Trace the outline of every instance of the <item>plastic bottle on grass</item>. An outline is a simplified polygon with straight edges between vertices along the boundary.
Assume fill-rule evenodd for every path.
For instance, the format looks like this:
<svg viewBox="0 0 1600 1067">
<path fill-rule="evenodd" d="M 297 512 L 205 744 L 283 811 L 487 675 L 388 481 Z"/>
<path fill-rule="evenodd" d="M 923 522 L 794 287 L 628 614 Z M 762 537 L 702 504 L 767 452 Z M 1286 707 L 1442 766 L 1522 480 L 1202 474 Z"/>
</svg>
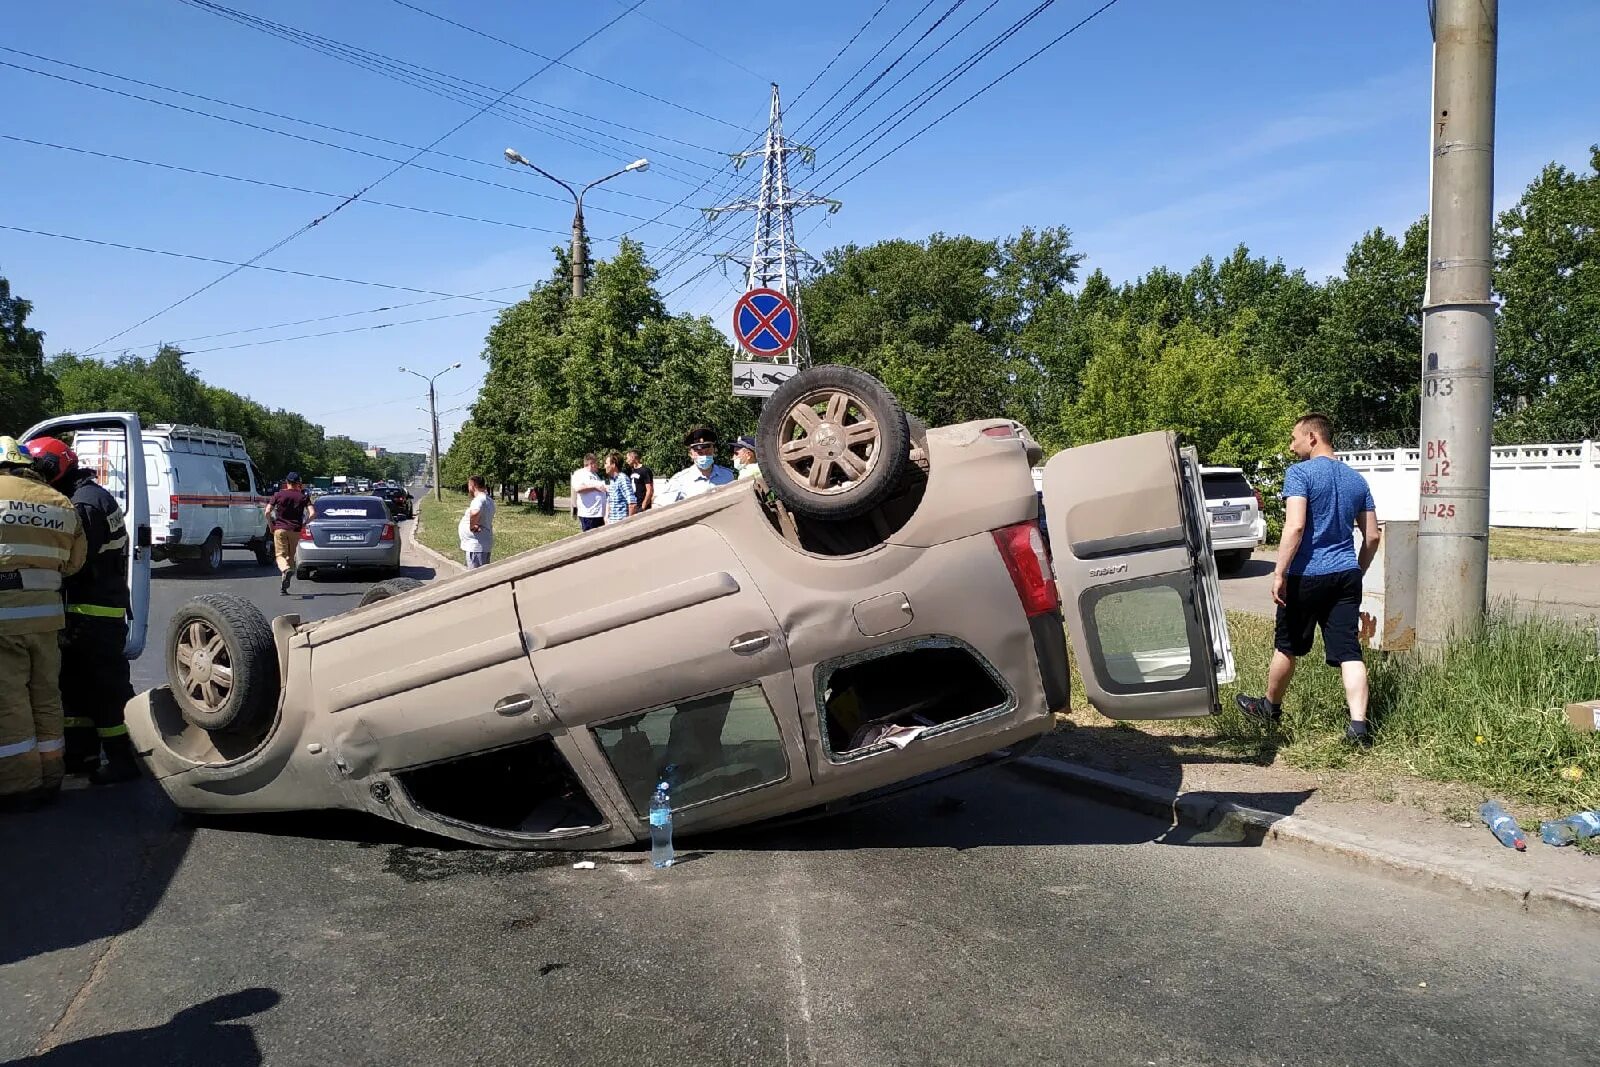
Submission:
<svg viewBox="0 0 1600 1067">
<path fill-rule="evenodd" d="M 674 864 L 674 853 L 672 841 L 672 812 L 668 782 L 661 781 L 654 792 L 649 811 L 649 821 L 651 832 L 651 862 L 656 869 L 665 868 Z"/>
<path fill-rule="evenodd" d="M 1496 801 L 1490 800 L 1480 806 L 1480 817 L 1499 841 L 1505 846 L 1525 852 L 1526 846 L 1526 839 L 1520 827 L 1505 809 Z"/>
<path fill-rule="evenodd" d="M 1563 846 L 1592 837 L 1600 836 L 1600 811 L 1585 811 L 1557 820 L 1541 821 L 1540 830 L 1541 839 L 1546 845 Z"/>
</svg>

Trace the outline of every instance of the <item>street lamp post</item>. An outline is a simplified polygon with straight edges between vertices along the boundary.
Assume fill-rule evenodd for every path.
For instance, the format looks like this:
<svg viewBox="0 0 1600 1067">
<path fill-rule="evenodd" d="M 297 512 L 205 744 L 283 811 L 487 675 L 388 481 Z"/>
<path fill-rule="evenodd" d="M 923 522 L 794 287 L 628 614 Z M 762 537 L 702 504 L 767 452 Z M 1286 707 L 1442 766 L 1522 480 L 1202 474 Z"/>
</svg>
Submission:
<svg viewBox="0 0 1600 1067">
<path fill-rule="evenodd" d="M 574 189 L 571 185 L 538 167 L 513 148 L 507 148 L 503 154 L 508 162 L 526 166 L 561 186 L 574 199 L 575 209 L 572 225 L 571 250 L 571 294 L 575 299 L 584 296 L 584 280 L 587 268 L 584 237 L 583 197 L 592 188 L 624 173 L 647 170 L 649 160 L 641 158 L 614 172 L 591 182 L 579 189 Z"/>
<path fill-rule="evenodd" d="M 400 372 L 412 374 L 426 381 L 428 385 L 428 399 L 430 419 L 432 476 L 436 500 L 442 501 L 442 490 L 439 466 L 438 434 L 438 417 L 436 411 L 436 400 L 435 383 L 436 379 L 451 370 L 460 368 L 462 363 L 456 362 L 431 376 L 403 367 L 399 368 Z"/>
</svg>

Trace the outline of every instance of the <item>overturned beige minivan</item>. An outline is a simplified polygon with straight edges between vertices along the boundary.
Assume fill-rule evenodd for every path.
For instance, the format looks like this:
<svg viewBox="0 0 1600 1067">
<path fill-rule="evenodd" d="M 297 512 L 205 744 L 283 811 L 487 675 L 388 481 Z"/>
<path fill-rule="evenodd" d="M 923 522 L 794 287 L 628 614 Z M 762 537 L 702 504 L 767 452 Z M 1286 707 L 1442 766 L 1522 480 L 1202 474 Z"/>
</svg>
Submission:
<svg viewBox="0 0 1600 1067">
<path fill-rule="evenodd" d="M 723 828 L 865 798 L 1018 753 L 1048 729 L 1069 698 L 1068 634 L 1090 702 L 1114 718 L 1210 715 L 1231 670 L 1196 459 L 1162 432 L 1068 449 L 1049 460 L 1042 487 L 1053 547 L 1043 541 L 1031 469 L 1041 450 L 1021 425 L 1001 418 L 930 429 L 907 417 L 880 382 L 851 368 L 824 366 L 795 375 L 765 406 L 757 439 L 762 475 L 440 581 L 380 583 L 355 610 L 313 623 L 288 614 L 269 623 L 246 601 L 216 594 L 194 598 L 173 619 L 166 646 L 170 685 L 137 696 L 126 717 L 144 763 L 181 810 L 210 813 L 349 808 L 485 847 L 587 849 L 625 844 L 648 836 L 647 811 L 657 781 L 667 781 L 680 833 Z"/>
</svg>

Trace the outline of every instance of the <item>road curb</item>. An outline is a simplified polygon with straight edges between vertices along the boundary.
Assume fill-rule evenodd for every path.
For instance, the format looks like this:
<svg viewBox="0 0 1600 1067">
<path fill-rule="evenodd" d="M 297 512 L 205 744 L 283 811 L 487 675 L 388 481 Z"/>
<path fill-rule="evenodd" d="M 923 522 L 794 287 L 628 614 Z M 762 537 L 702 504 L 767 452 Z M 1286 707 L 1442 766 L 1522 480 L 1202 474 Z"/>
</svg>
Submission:
<svg viewBox="0 0 1600 1067">
<path fill-rule="evenodd" d="M 1009 765 L 1027 774 L 1099 801 L 1207 830 L 1233 831 L 1252 844 L 1289 846 L 1372 868 L 1480 900 L 1513 905 L 1527 912 L 1600 917 L 1600 888 L 1578 888 L 1554 885 L 1465 862 L 1442 862 L 1419 847 L 1374 838 L 1298 816 L 1270 812 L 1200 793 L 1184 793 L 1100 770 L 1044 756 L 1026 756 Z"/>
<path fill-rule="evenodd" d="M 445 569 L 447 573 L 457 573 L 466 571 L 465 565 L 440 553 L 423 543 L 420 538 L 421 526 L 420 507 L 416 516 L 412 521 L 412 535 L 407 543 L 435 565 L 436 570 L 441 567 Z"/>
</svg>

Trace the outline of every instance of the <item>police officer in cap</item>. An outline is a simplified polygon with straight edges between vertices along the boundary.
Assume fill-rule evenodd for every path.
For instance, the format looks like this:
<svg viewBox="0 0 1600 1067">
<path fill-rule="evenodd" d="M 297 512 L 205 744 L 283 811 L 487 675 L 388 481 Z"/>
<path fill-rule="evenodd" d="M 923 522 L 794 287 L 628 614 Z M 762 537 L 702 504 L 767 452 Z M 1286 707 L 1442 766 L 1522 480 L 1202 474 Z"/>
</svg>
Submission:
<svg viewBox="0 0 1600 1067">
<path fill-rule="evenodd" d="M 140 774 L 124 718 L 125 704 L 134 697 L 125 650 L 130 602 L 127 581 L 129 541 L 124 514 L 114 497 L 94 480 L 93 473 L 79 465 L 76 454 L 61 440 L 47 436 L 27 442 L 37 470 L 72 503 L 89 543 L 86 565 L 65 582 L 66 624 L 62 657 L 61 688 L 65 716 L 66 772 L 87 773 L 94 784 L 112 784 L 136 779 Z"/>
</svg>

